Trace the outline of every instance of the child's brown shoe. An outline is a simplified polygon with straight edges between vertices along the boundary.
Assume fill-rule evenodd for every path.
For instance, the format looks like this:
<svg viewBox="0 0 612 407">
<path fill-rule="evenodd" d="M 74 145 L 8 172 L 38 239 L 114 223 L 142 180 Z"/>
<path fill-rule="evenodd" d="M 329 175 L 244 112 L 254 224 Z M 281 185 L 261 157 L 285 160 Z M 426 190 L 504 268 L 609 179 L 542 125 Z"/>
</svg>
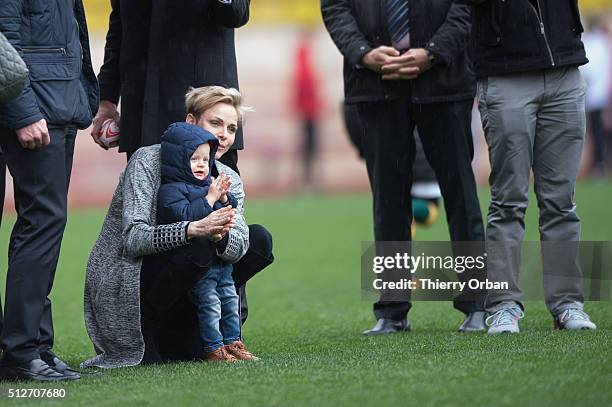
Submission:
<svg viewBox="0 0 612 407">
<path fill-rule="evenodd" d="M 205 357 L 205 361 L 227 362 L 232 363 L 237 361 L 237 358 L 228 352 L 225 347 L 222 347 L 212 352 L 207 353 Z"/>
<path fill-rule="evenodd" d="M 240 360 L 255 361 L 259 359 L 246 349 L 246 348 L 242 341 L 235 341 L 230 344 L 225 346 L 226 351 L 237 359 Z"/>
</svg>

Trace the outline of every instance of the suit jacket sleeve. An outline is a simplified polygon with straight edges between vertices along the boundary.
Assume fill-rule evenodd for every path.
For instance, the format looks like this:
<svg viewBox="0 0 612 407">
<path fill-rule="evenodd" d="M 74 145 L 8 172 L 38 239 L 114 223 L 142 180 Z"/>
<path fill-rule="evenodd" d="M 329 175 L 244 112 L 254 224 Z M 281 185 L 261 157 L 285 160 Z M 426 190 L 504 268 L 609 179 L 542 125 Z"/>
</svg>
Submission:
<svg viewBox="0 0 612 407">
<path fill-rule="evenodd" d="M 471 11 L 470 6 L 458 4 L 458 2 L 453 2 L 449 10 L 445 21 L 438 29 L 428 42 L 425 48 L 436 56 L 443 64 L 448 65 L 456 55 L 464 52 L 470 38 L 471 30 Z"/>
<path fill-rule="evenodd" d="M 39 109 L 36 97 L 31 87 L 29 79 L 28 78 L 20 95 L 16 98 L 10 101 L 0 105 L 0 114 L 4 119 L 9 127 L 16 130 L 43 119 L 43 116 Z M 23 56 L 21 45 L 21 36 L 20 31 L 22 18 L 24 11 L 24 4 L 23 0 L 4 0 L 0 9 L 0 30 L 17 51 L 22 58 Z"/>
<path fill-rule="evenodd" d="M 321 9 L 324 22 L 327 29 L 333 41 L 350 65 L 355 66 L 359 64 L 363 56 L 373 48 L 360 30 L 351 10 L 351 0 L 321 0 Z"/>
<path fill-rule="evenodd" d="M 100 100 L 105 100 L 117 104 L 120 96 L 120 52 L 122 40 L 122 26 L 120 6 L 120 0 L 111 0 L 112 10 L 109 19 L 109 29 L 107 33 L 105 46 L 104 61 L 99 73 L 98 78 L 100 89 Z"/>
<path fill-rule="evenodd" d="M 213 21 L 217 22 L 220 25 L 227 28 L 237 28 L 246 25 L 249 20 L 249 14 L 250 0 L 232 0 L 230 3 L 214 0 L 211 5 L 211 10 Z"/>
</svg>

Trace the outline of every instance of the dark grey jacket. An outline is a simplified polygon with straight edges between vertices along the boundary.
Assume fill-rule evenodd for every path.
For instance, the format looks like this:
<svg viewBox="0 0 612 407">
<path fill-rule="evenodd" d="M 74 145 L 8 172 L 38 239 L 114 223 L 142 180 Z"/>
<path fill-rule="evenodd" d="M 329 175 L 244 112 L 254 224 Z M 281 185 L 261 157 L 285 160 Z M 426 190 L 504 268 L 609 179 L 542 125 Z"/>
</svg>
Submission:
<svg viewBox="0 0 612 407">
<path fill-rule="evenodd" d="M 82 0 L 66 1 L 31 0 L 3 0 L 0 9 L 0 30 L 17 50 L 26 63 L 29 70 L 29 79 L 20 95 L 13 100 L 0 106 L 0 124 L 13 129 L 18 129 L 44 118 L 50 126 L 86 128 L 90 125 L 92 118 L 98 107 L 98 86 L 91 62 L 88 33 Z"/>
<path fill-rule="evenodd" d="M 394 99 L 410 95 L 414 103 L 431 103 L 471 99 L 475 93 L 475 79 L 468 56 L 468 48 L 470 32 L 470 6 L 455 4 L 454 0 L 410 0 L 410 25 L 411 47 L 416 48 L 425 48 L 435 55 L 438 61 L 434 67 L 414 81 L 382 81 L 381 75 L 359 66 L 361 59 L 368 51 L 379 46 L 391 44 L 384 11 L 384 0 L 321 0 L 321 8 L 325 24 L 334 42 L 344 56 L 344 69 L 345 99 L 347 103 Z"/>
</svg>

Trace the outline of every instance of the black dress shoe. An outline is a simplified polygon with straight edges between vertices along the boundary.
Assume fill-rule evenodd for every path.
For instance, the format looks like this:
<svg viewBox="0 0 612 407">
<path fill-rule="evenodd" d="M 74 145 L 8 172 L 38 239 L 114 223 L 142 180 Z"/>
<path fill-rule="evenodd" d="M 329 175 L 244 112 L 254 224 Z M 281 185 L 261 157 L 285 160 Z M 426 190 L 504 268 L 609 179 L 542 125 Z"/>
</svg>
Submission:
<svg viewBox="0 0 612 407">
<path fill-rule="evenodd" d="M 11 366 L 0 366 L 0 380 L 18 380 L 41 381 L 54 381 L 69 380 L 67 377 L 53 369 L 45 362 L 41 359 L 35 359 L 19 365 Z"/>
<path fill-rule="evenodd" d="M 377 322 L 375 326 L 371 329 L 363 332 L 363 335 L 369 336 L 376 335 L 383 335 L 397 333 L 401 332 L 410 331 L 411 328 L 410 323 L 407 319 L 400 320 L 396 320 L 384 318 L 380 318 Z"/>
<path fill-rule="evenodd" d="M 76 380 L 81 378 L 80 374 L 60 359 L 51 351 L 48 351 L 41 353 L 41 359 L 49 365 L 53 369 L 64 376 L 68 380 Z"/>
</svg>

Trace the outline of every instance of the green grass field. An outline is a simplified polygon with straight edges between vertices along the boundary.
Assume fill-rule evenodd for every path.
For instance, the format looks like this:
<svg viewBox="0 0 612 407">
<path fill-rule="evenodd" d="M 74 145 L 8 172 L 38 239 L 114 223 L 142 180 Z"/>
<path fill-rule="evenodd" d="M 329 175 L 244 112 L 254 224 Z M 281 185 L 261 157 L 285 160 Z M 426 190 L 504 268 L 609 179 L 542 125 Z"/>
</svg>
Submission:
<svg viewBox="0 0 612 407">
<path fill-rule="evenodd" d="M 597 332 L 553 332 L 551 319 L 542 302 L 528 302 L 521 335 L 489 337 L 483 334 L 462 335 L 455 332 L 463 317 L 447 303 L 416 302 L 410 314 L 414 332 L 387 337 L 367 338 L 359 334 L 374 323 L 370 303 L 362 299 L 360 288 L 360 241 L 371 240 L 371 203 L 368 195 L 333 197 L 319 196 L 248 201 L 247 221 L 266 225 L 274 235 L 276 262 L 249 284 L 249 320 L 244 329 L 246 343 L 262 360 L 258 362 L 229 365 L 190 363 L 120 369 L 84 377 L 78 382 L 58 385 L 67 389 L 69 398 L 61 404 L 91 405 L 316 406 L 520 406 L 610 406 L 612 402 L 612 303 L 589 303 L 586 308 L 599 327 Z M 82 321 L 82 293 L 86 260 L 104 217 L 104 210 L 82 211 L 72 210 L 52 296 L 56 331 L 56 352 L 74 366 L 94 354 Z M 583 240 L 612 240 L 612 217 L 609 209 L 612 198 L 612 183 L 581 183 L 575 195 L 583 222 Z M 430 229 L 418 231 L 418 239 L 445 240 L 449 238 L 443 218 Z M 527 215 L 527 239 L 537 240 L 537 218 L 534 204 Z M 0 246 L 6 252 L 11 221 L 10 217 L 2 226 Z M 16 384 L 0 383 L 0 405 L 14 405 L 5 398 L 8 389 Z M 40 404 L 38 400 L 18 400 L 15 405 Z M 483 207 L 489 202 L 485 190 L 480 191 Z M 23 383 L 21 387 L 41 387 Z"/>
</svg>

